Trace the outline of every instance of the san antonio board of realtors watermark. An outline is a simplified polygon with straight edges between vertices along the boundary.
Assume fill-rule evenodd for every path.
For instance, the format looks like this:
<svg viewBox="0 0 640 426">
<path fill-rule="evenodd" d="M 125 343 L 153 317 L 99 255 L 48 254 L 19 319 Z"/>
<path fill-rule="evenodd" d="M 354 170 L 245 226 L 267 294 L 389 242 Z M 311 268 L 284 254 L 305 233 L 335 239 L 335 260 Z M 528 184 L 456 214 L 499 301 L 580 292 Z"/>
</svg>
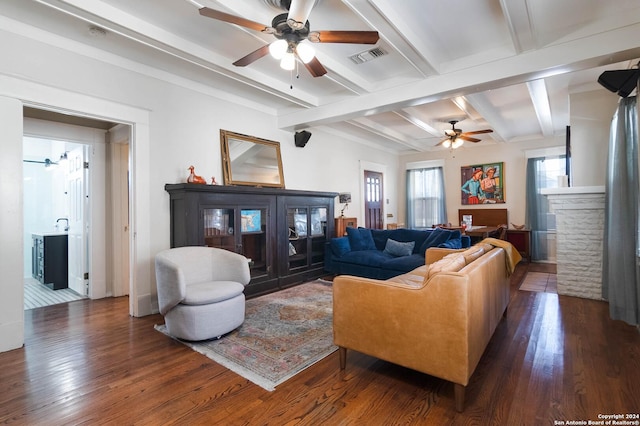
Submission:
<svg viewBox="0 0 640 426">
<path fill-rule="evenodd" d="M 640 414 L 636 413 L 629 413 L 627 414 L 598 414 L 597 419 L 591 420 L 554 420 L 553 426 L 595 425 L 612 426 L 616 425 L 633 426 L 640 426 Z"/>
</svg>

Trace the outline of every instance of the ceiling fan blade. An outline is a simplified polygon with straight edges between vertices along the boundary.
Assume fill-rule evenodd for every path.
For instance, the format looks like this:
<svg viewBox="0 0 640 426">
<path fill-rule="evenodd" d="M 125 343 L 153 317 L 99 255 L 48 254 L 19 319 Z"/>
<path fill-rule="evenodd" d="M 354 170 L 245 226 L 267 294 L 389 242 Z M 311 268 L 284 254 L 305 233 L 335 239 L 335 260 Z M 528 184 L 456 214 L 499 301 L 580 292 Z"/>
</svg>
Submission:
<svg viewBox="0 0 640 426">
<path fill-rule="evenodd" d="M 470 137 L 463 134 L 462 134 L 457 137 L 466 141 L 473 142 L 480 142 L 481 140 L 479 139 Z"/>
<path fill-rule="evenodd" d="M 439 146 L 443 144 L 447 141 L 451 139 L 450 138 L 446 138 L 442 140 L 435 145 L 435 146 Z"/>
<path fill-rule="evenodd" d="M 324 67 L 316 57 L 315 56 L 312 60 L 305 64 L 304 64 L 307 69 L 313 77 L 320 77 L 327 73 L 327 71 Z"/>
<path fill-rule="evenodd" d="M 265 56 L 269 53 L 269 45 L 265 45 L 234 62 L 233 65 L 241 67 L 244 67 Z"/>
<path fill-rule="evenodd" d="M 490 129 L 484 129 L 486 130 L 482 130 L 466 132 L 462 133 L 464 135 L 468 135 L 479 134 L 490 133 L 494 131 Z"/>
<path fill-rule="evenodd" d="M 206 7 L 199 8 L 199 13 L 203 16 L 230 23 L 234 24 L 251 29 L 257 31 L 266 32 L 270 32 L 271 28 L 262 24 L 244 18 L 229 14 Z"/>
<path fill-rule="evenodd" d="M 291 28 L 295 29 L 299 29 L 304 28 L 309 16 L 312 9 L 316 3 L 316 0 L 292 0 L 290 5 L 287 19 L 287 23 Z"/>
<path fill-rule="evenodd" d="M 341 43 L 364 44 L 375 44 L 379 39 L 379 35 L 377 31 L 320 31 L 309 34 L 309 40 L 313 42 L 326 43 Z"/>
</svg>

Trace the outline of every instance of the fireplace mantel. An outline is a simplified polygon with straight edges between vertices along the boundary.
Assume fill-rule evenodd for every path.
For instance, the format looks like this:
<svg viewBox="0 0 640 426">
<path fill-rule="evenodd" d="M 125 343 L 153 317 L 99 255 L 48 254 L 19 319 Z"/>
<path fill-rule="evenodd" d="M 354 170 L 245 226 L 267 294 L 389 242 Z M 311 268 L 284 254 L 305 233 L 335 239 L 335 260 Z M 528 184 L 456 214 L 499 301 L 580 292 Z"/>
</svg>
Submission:
<svg viewBox="0 0 640 426">
<path fill-rule="evenodd" d="M 548 198 L 550 211 L 556 214 L 557 240 L 557 286 L 559 294 L 602 300 L 602 254 L 604 226 L 605 186 L 587 186 L 583 187 L 565 187 L 544 189 L 540 192 Z"/>
</svg>

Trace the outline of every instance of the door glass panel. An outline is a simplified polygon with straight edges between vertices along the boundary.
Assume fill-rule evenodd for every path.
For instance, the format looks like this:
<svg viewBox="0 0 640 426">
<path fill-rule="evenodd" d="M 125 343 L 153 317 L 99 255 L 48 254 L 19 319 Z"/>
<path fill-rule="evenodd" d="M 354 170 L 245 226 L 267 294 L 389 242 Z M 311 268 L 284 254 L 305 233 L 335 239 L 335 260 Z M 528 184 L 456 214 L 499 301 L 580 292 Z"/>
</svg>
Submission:
<svg viewBox="0 0 640 426">
<path fill-rule="evenodd" d="M 289 245 L 288 249 L 289 259 L 289 269 L 293 269 L 307 266 L 307 237 L 309 234 L 307 215 L 308 210 L 305 208 L 289 208 L 287 211 L 287 222 L 289 230 Z"/>
<path fill-rule="evenodd" d="M 204 237 L 206 246 L 220 248 L 236 252 L 235 237 L 235 209 L 204 209 Z"/>
<path fill-rule="evenodd" d="M 241 221 L 242 253 L 249 261 L 251 272 L 251 276 L 254 277 L 267 274 L 267 240 L 266 236 L 267 226 L 267 208 L 257 208 L 255 209 L 241 209 Z"/>
<path fill-rule="evenodd" d="M 310 210 L 310 226 L 312 238 L 312 244 L 311 263 L 316 264 L 324 261 L 324 249 L 326 240 L 327 218 L 327 208 L 323 207 L 312 207 Z"/>
</svg>

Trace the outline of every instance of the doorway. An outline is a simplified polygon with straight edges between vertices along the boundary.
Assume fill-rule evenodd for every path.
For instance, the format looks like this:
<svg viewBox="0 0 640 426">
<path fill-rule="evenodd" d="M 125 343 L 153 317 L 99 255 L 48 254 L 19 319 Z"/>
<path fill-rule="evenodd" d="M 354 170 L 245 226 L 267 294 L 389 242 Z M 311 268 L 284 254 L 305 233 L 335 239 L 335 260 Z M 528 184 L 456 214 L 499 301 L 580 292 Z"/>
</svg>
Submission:
<svg viewBox="0 0 640 426">
<path fill-rule="evenodd" d="M 383 175 L 382 173 L 369 170 L 364 170 L 364 190 L 365 198 L 364 202 L 365 216 L 365 227 L 372 229 L 383 229 L 384 223 L 384 201 Z"/>
<path fill-rule="evenodd" d="M 68 255 L 65 260 L 68 276 L 66 286 L 48 294 L 52 304 L 78 299 L 63 293 L 95 299 L 129 294 L 129 239 L 128 144 L 131 131 L 130 126 L 24 108 L 24 161 L 30 161 L 29 167 L 24 166 L 25 184 L 24 190 L 25 278 L 25 309 L 28 295 L 27 283 L 33 274 L 32 233 L 62 234 L 68 242 Z M 48 167 L 34 170 L 47 175 L 32 185 L 27 184 L 35 166 L 41 165 L 26 157 L 48 159 Z M 40 290 L 50 290 L 41 288 L 47 284 L 40 282 Z M 30 190 L 35 184 L 37 191 Z M 124 272 L 119 269 L 123 267 L 128 268 Z"/>
</svg>

